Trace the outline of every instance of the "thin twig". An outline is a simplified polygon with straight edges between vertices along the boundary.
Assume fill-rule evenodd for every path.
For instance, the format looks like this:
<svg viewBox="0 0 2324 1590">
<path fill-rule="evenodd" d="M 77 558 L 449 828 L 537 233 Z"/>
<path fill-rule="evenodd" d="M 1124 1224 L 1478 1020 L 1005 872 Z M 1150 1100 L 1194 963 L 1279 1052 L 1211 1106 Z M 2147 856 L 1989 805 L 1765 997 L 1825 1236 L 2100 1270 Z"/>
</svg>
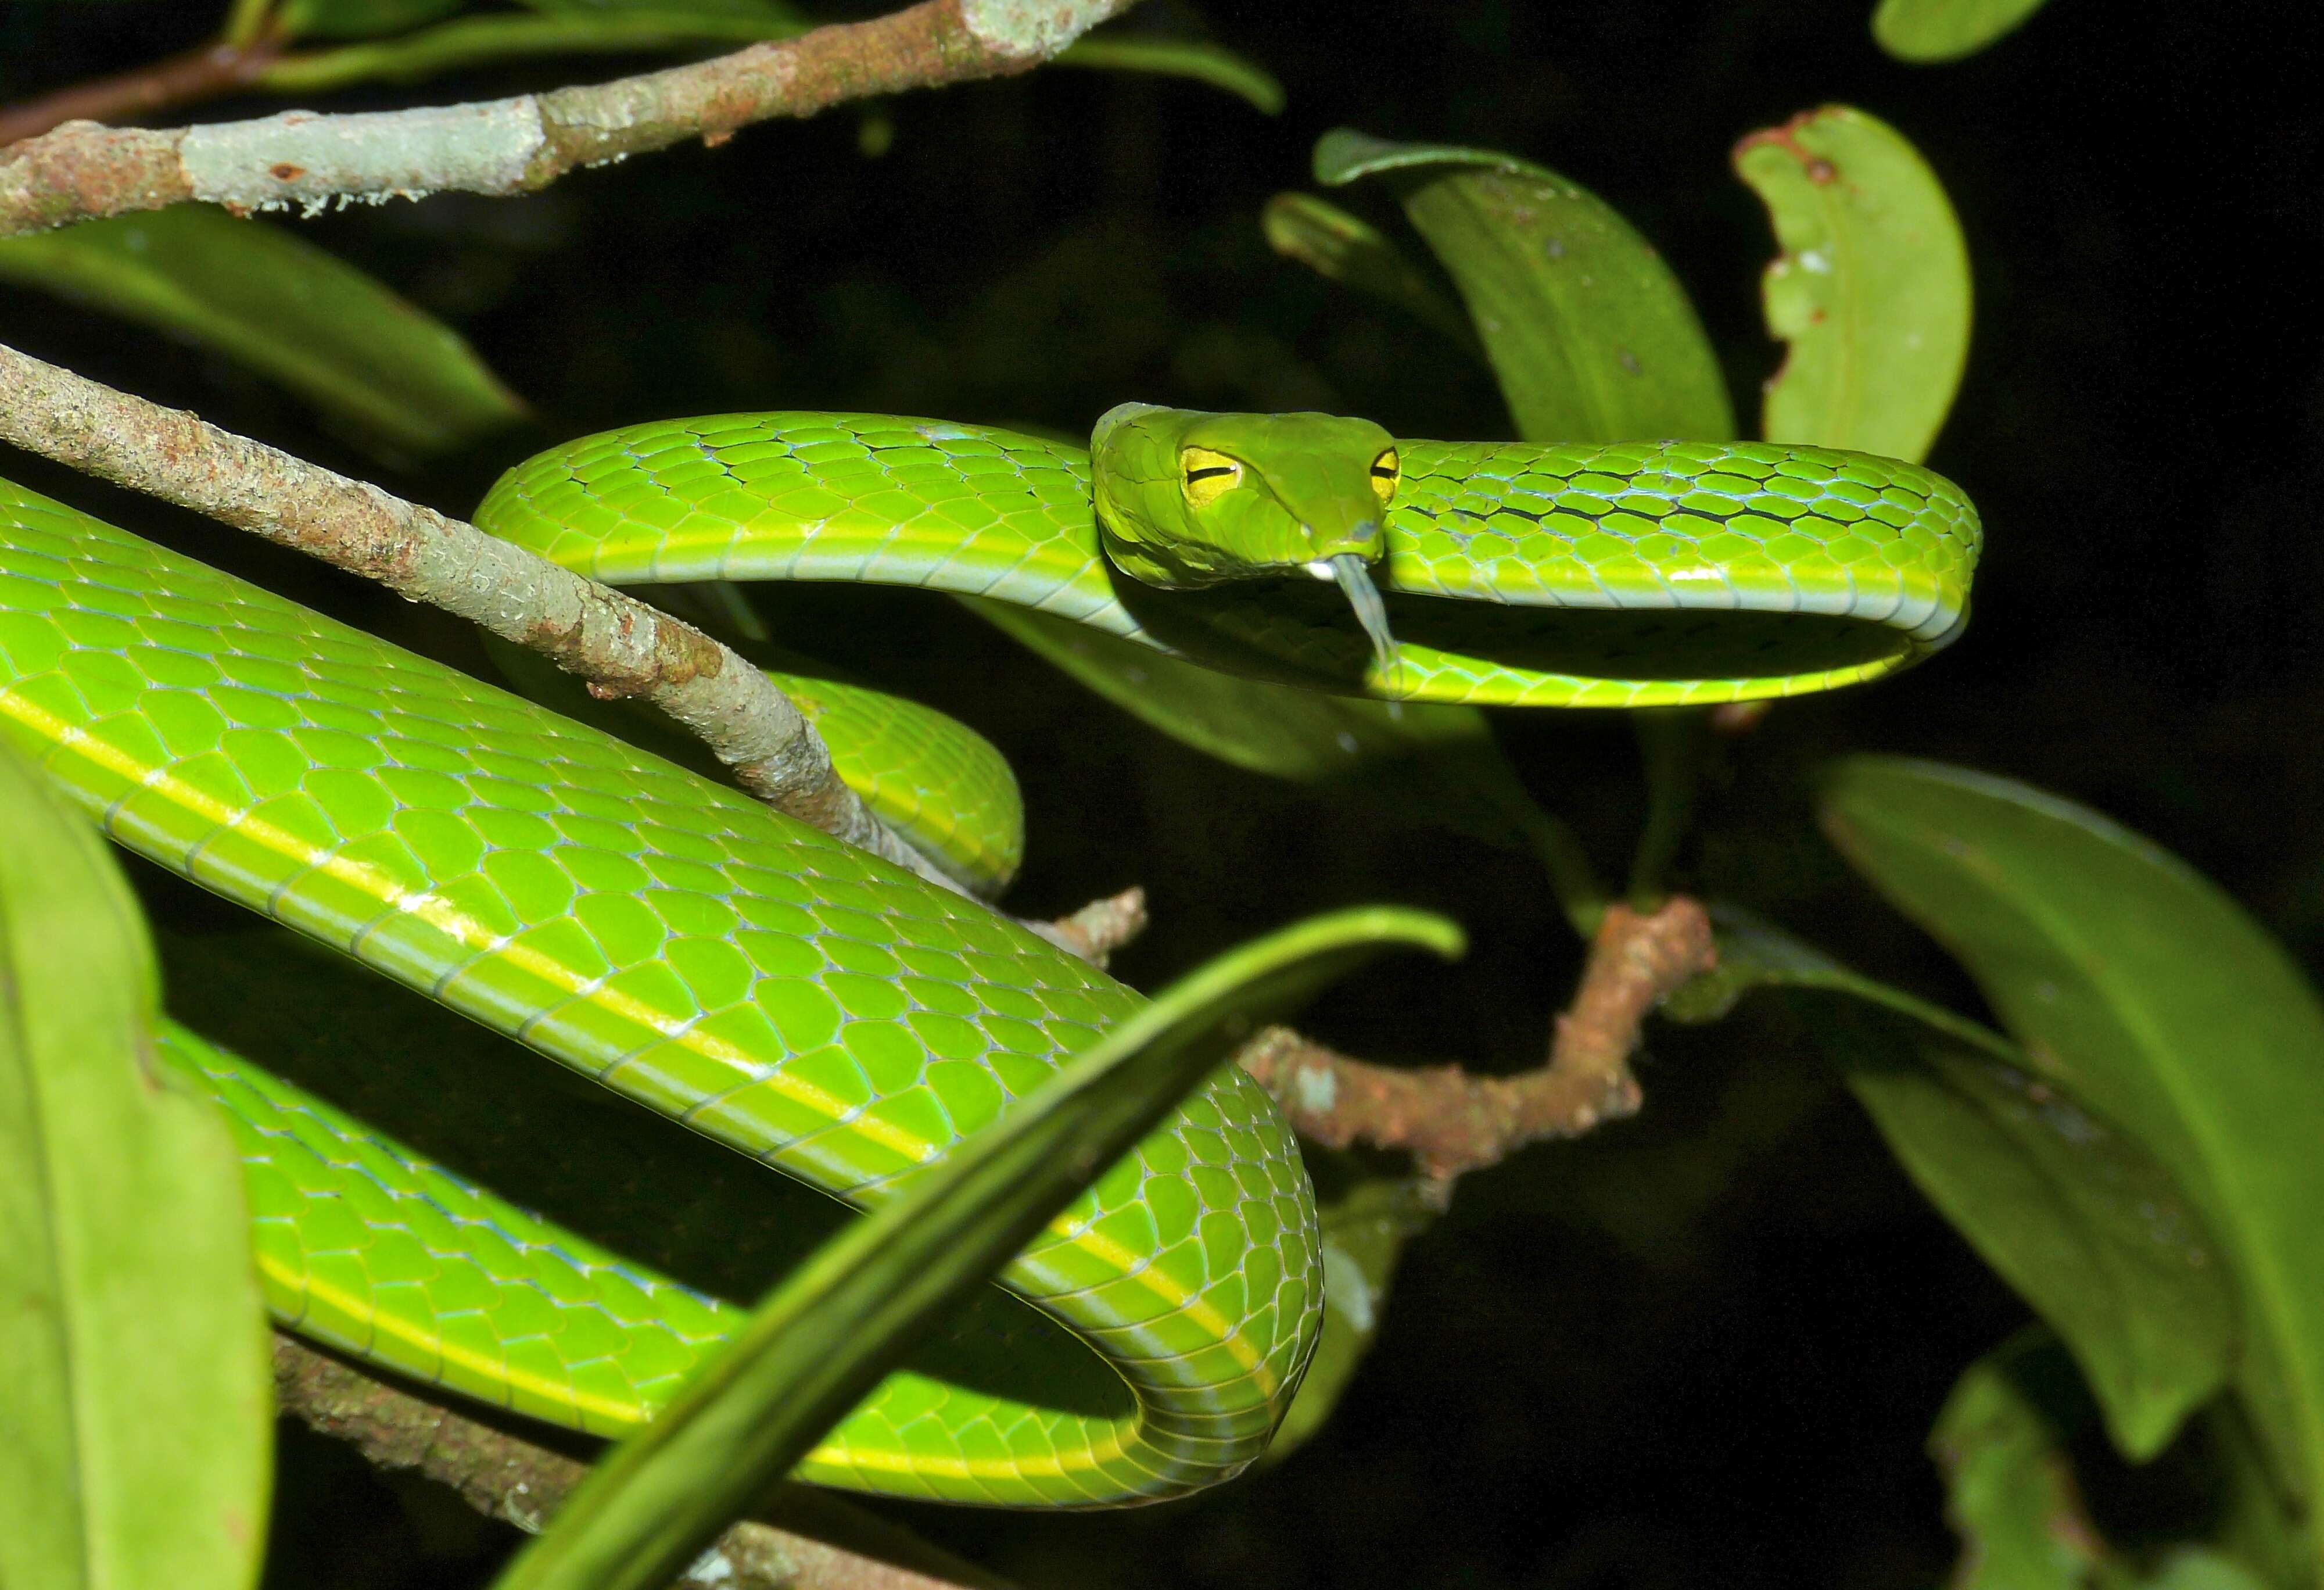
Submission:
<svg viewBox="0 0 2324 1590">
<path fill-rule="evenodd" d="M 280 52 L 278 43 L 262 39 L 246 49 L 218 42 L 115 74 L 84 82 L 0 109 L 0 147 L 42 134 L 64 123 L 76 120 L 115 121 L 149 115 L 218 97 L 254 84 Z"/>
<path fill-rule="evenodd" d="M 192 200 L 216 202 L 239 213 L 296 205 L 312 212 L 325 205 L 456 190 L 503 196 L 534 192 L 579 167 L 613 162 L 696 137 L 719 144 L 741 127 L 779 116 L 808 116 L 844 101 L 1026 71 L 1134 0 L 927 0 L 885 17 L 819 28 L 793 40 L 757 44 L 712 60 L 594 86 L 457 106 L 337 116 L 295 111 L 268 118 L 164 130 L 115 129 L 74 121 L 0 152 L 0 236 Z"/>
<path fill-rule="evenodd" d="M 353 1444 L 377 1469 L 411 1470 L 450 1487 L 479 1512 L 537 1534 L 588 1470 L 585 1462 L 408 1392 L 279 1331 L 272 1338 L 277 1404 L 321 1434 Z M 757 1520 L 733 1524 L 678 1584 L 682 1590 L 1010 1590 L 1003 1582 L 841 1502 L 798 1487 L 787 1487 Z"/>
<path fill-rule="evenodd" d="M 1134 886 L 1114 896 L 1097 900 L 1072 913 L 1051 921 L 1027 920 L 1021 925 L 1102 970 L 1108 966 L 1111 954 L 1139 937 L 1150 921 L 1144 888 Z"/>
<path fill-rule="evenodd" d="M 1473 1077 L 1456 1067 L 1404 1070 L 1342 1056 L 1285 1028 L 1268 1028 L 1244 1048 L 1240 1061 L 1268 1091 L 1300 1133 L 1333 1148 L 1356 1142 L 1410 1151 L 1442 1198 L 1460 1175 L 1498 1162 L 1526 1143 L 1552 1137 L 1571 1137 L 1638 1109 L 1640 1091 L 1628 1066 L 1645 1016 L 1675 987 L 1715 964 L 1709 919 L 1698 903 L 1682 896 L 1646 916 L 1617 903 L 1607 909 L 1572 1005 L 1559 1020 L 1546 1066 L 1513 1077 Z"/>
<path fill-rule="evenodd" d="M 654 608 L 449 517 L 176 411 L 115 391 L 0 346 L 0 439 L 78 469 L 211 516 L 382 584 L 411 600 L 429 602 L 540 653 L 588 682 L 593 695 L 646 699 L 704 741 L 748 791 L 770 806 L 954 890 L 960 886 L 872 816 L 835 772 L 825 745 L 793 704 L 761 671 L 718 642 Z"/>
</svg>

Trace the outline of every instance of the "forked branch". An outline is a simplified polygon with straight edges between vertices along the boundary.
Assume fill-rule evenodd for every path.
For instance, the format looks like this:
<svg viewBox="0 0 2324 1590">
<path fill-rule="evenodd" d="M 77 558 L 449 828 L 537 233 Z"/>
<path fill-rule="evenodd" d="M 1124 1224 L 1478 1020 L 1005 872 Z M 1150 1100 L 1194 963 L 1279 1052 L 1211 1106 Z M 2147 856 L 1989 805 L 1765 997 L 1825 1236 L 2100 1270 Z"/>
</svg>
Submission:
<svg viewBox="0 0 2324 1590">
<path fill-rule="evenodd" d="M 1408 1151 L 1443 1198 L 1461 1174 L 1497 1163 L 1525 1144 L 1549 1138 L 1574 1136 L 1639 1108 L 1639 1088 L 1628 1063 L 1646 1016 L 1673 990 L 1716 963 L 1710 922 L 1700 904 L 1681 896 L 1645 916 L 1618 903 L 1607 909 L 1572 1006 L 1559 1019 L 1546 1065 L 1513 1077 L 1475 1077 L 1457 1067 L 1399 1069 L 1345 1057 L 1284 1028 L 1269 1028 L 1246 1047 L 1240 1058 L 1304 1135 L 1334 1148 L 1357 1143 Z"/>
</svg>

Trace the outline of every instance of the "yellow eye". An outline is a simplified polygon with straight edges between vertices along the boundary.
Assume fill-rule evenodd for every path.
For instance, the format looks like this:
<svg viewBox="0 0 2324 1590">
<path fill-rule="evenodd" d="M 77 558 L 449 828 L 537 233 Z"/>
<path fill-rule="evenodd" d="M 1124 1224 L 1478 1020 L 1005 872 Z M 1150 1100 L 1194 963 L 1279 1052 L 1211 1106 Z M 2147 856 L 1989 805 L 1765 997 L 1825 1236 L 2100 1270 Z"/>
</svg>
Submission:
<svg viewBox="0 0 2324 1590">
<path fill-rule="evenodd" d="M 1182 450 L 1183 489 L 1188 501 L 1197 506 L 1209 504 L 1241 482 L 1242 464 L 1225 454 L 1191 446 Z"/>
<path fill-rule="evenodd" d="M 1377 495 L 1384 505 L 1391 499 L 1400 478 L 1400 458 L 1392 447 L 1385 450 L 1374 459 L 1370 467 L 1371 485 Z"/>
</svg>

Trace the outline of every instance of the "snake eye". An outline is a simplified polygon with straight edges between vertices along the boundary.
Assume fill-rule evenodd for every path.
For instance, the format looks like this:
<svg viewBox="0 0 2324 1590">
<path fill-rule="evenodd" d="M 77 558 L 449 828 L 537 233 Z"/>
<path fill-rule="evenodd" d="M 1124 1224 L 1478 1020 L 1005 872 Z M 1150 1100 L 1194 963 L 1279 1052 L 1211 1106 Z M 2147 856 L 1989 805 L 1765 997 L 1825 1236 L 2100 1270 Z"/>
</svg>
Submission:
<svg viewBox="0 0 2324 1590">
<path fill-rule="evenodd" d="M 1383 505 L 1390 500 L 1400 479 L 1400 459 L 1396 450 L 1392 447 L 1380 453 L 1373 461 L 1370 467 L 1371 485 Z"/>
<path fill-rule="evenodd" d="M 1224 454 L 1196 447 L 1188 447 L 1182 451 L 1183 489 L 1188 501 L 1198 506 L 1209 504 L 1241 482 L 1242 463 Z"/>
</svg>

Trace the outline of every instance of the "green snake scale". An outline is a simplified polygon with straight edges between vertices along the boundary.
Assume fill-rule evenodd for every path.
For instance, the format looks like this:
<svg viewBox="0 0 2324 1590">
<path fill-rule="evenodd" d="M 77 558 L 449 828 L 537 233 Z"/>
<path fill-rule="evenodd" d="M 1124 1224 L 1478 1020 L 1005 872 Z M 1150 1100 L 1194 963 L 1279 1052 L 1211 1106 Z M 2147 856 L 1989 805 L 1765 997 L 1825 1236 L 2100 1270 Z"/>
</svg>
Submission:
<svg viewBox="0 0 2324 1590">
<path fill-rule="evenodd" d="M 21 489 L 0 482 L 0 729 L 126 846 L 694 1130 L 838 1198 L 862 1205 L 986 1123 L 1136 1003 L 1136 994 L 1001 917 L 592 728 Z M 719 579 L 880 580 L 1014 602 L 1168 653 L 1275 680 L 1434 700 L 1618 706 L 1740 699 L 1829 688 L 1895 670 L 1944 643 L 1963 622 L 1978 524 L 1954 487 L 1912 467 L 1807 448 L 1693 443 L 1564 448 L 1405 441 L 1380 578 L 1399 648 L 1387 672 L 1330 587 L 1296 578 L 1166 594 L 1131 587 L 1098 551 L 1085 453 L 1008 431 L 885 417 L 773 413 L 648 425 L 583 439 L 512 469 L 480 509 L 480 525 L 613 583 Z M 913 1496 L 1005 1505 L 1084 1506 L 1167 1497 L 1227 1477 L 1259 1453 L 1297 1386 L 1323 1301 L 1314 1206 L 1295 1143 L 1260 1090 L 1233 1072 L 1213 1080 L 1007 1269 L 996 1300 L 954 1327 L 954 1363 L 1034 1363 L 1030 1375 L 899 1372 L 824 1442 L 802 1477 Z M 579 1429 L 613 1433 L 648 1417 L 737 1317 L 734 1307 L 526 1210 L 185 1027 L 168 1027 L 163 1052 L 226 1107 L 246 1164 L 258 1260 L 272 1308 L 295 1329 L 420 1379 Z M 1012 791 L 961 800 L 992 821 L 955 825 L 943 770 L 990 760 L 974 747 L 899 748 L 881 697 L 792 679 L 872 804 L 989 888 L 1013 864 Z"/>
</svg>

